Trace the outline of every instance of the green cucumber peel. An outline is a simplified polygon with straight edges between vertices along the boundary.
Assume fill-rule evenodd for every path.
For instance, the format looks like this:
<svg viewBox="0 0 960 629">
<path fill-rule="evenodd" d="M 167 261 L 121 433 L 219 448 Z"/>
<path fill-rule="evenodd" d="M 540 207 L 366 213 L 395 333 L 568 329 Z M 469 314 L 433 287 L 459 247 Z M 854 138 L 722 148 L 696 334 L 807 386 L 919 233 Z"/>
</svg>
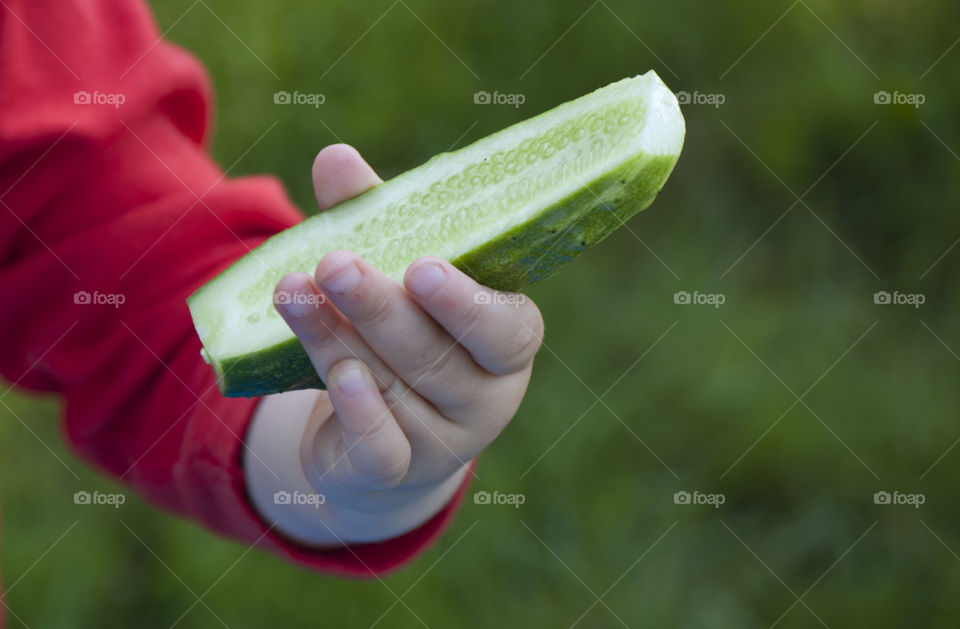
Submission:
<svg viewBox="0 0 960 629">
<path fill-rule="evenodd" d="M 649 206 L 665 183 L 681 152 L 685 128 L 676 98 L 652 70 L 641 76 L 624 79 L 502 130 L 457 151 L 438 154 L 425 163 L 268 239 L 192 294 L 187 301 L 207 361 L 214 370 L 222 394 L 232 397 L 249 397 L 305 388 L 325 388 L 301 345 L 274 308 L 274 288 L 281 277 L 295 270 L 311 273 L 319 260 L 332 249 L 348 249 L 356 252 L 389 277 L 400 281 L 409 264 L 425 254 L 443 257 L 482 284 L 500 290 L 515 291 L 552 275 L 562 266 L 613 232 L 633 215 Z"/>
</svg>

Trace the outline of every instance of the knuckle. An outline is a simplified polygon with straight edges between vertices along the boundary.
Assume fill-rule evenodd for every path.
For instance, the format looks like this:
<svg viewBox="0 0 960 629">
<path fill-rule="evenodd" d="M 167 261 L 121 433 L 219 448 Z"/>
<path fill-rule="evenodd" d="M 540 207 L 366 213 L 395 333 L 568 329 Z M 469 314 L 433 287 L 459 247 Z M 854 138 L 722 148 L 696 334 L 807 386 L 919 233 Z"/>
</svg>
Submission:
<svg viewBox="0 0 960 629">
<path fill-rule="evenodd" d="M 359 434 L 351 434 L 349 430 L 344 433 L 342 418 L 338 417 L 337 422 L 340 426 L 340 431 L 337 437 L 337 444 L 332 453 L 334 460 L 327 467 L 339 485 L 347 489 L 360 490 L 375 490 L 389 488 L 402 481 L 408 472 L 411 459 L 410 445 L 405 441 L 390 437 L 390 424 L 396 421 L 388 411 L 379 417 L 366 430 Z"/>
<path fill-rule="evenodd" d="M 399 398 L 407 388 L 404 382 L 395 374 L 390 370 L 385 380 L 379 377 L 374 372 L 374 378 L 381 394 L 389 409 L 393 409 Z"/>
<path fill-rule="evenodd" d="M 453 353 L 452 348 L 447 348 L 441 353 L 432 353 L 424 358 L 418 365 L 411 370 L 410 376 L 412 380 L 411 387 L 416 385 L 412 384 L 424 380 L 433 380 L 440 376 L 449 364 L 451 357 Z"/>
<path fill-rule="evenodd" d="M 315 319 L 306 323 L 302 328 L 297 330 L 296 334 L 306 348 L 317 351 L 325 350 L 338 340 L 338 336 L 337 331 L 326 322 L 320 319 Z"/>
<path fill-rule="evenodd" d="M 364 489 L 382 489 L 396 485 L 405 477 L 409 467 L 410 458 L 407 450 L 399 448 L 385 448 L 372 451 L 360 451 L 361 445 L 349 452 L 348 456 L 358 483 L 362 485 Z"/>
<path fill-rule="evenodd" d="M 475 289 L 465 285 L 458 285 L 441 289 L 431 300 L 430 310 L 453 326 L 457 330 L 462 333 L 475 327 L 483 321 L 487 301 L 477 298 L 479 288 Z"/>
<path fill-rule="evenodd" d="M 362 441 L 370 438 L 386 427 L 390 421 L 393 421 L 388 410 L 375 417 L 373 423 L 357 436 L 357 441 Z"/>
<path fill-rule="evenodd" d="M 411 390 L 404 380 L 398 376 L 391 374 L 390 381 L 381 385 L 381 394 L 387 407 L 392 411 L 396 411 L 397 407 L 406 408 L 406 404 L 403 400 Z"/>
<path fill-rule="evenodd" d="M 462 310 L 462 323 L 465 330 L 470 330 L 479 325 L 482 320 L 484 311 L 484 304 L 472 297 L 468 300 L 464 300 L 465 306 Z"/>
<path fill-rule="evenodd" d="M 356 313 L 351 319 L 357 324 L 374 327 L 383 323 L 391 317 L 393 313 L 395 305 L 394 294 L 390 291 L 373 290 L 362 295 L 360 303 Z"/>
<path fill-rule="evenodd" d="M 514 358 L 514 363 L 522 363 L 531 358 L 540 346 L 540 336 L 528 325 L 522 323 L 517 332 L 512 350 L 512 358 Z"/>
<path fill-rule="evenodd" d="M 503 359 L 500 363 L 498 372 L 502 375 L 512 373 L 526 366 L 533 358 L 541 346 L 543 335 L 543 323 L 539 313 L 529 322 L 520 322 L 511 343 L 507 347 Z"/>
<path fill-rule="evenodd" d="M 403 452 L 394 451 L 384 453 L 377 459 L 378 463 L 374 470 L 375 477 L 382 485 L 391 486 L 397 484 L 403 479 L 407 472 L 409 467 L 409 457 L 405 456 Z"/>
<path fill-rule="evenodd" d="M 545 332 L 545 325 L 542 314 L 539 309 L 535 305 L 531 304 L 531 312 L 529 324 L 532 334 L 534 343 L 531 347 L 532 351 L 531 356 L 537 352 L 542 344 Z"/>
</svg>

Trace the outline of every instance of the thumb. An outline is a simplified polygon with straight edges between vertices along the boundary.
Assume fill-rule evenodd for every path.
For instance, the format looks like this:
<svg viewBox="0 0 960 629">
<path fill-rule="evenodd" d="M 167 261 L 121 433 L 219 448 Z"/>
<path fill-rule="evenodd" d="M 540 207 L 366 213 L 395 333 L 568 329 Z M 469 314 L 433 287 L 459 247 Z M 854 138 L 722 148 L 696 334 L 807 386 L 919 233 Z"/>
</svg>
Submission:
<svg viewBox="0 0 960 629">
<path fill-rule="evenodd" d="M 312 169 L 312 176 L 315 194 L 319 206 L 322 211 L 360 194 L 382 182 L 382 180 L 352 146 L 345 144 L 336 144 L 325 147 L 315 158 Z"/>
</svg>

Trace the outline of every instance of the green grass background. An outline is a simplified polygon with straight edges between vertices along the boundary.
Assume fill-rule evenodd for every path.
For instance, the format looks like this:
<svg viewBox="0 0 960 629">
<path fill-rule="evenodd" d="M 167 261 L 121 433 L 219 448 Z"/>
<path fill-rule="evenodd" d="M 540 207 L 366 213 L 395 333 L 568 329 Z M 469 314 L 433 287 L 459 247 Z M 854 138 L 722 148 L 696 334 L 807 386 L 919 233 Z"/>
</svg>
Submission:
<svg viewBox="0 0 960 629">
<path fill-rule="evenodd" d="M 957 319 L 960 246 L 947 252 L 960 236 L 960 126 L 957 119 L 960 8 L 945 0 L 909 4 L 890 0 L 693 2 L 448 2 L 417 0 L 249 2 L 172 0 L 152 3 L 161 29 L 207 64 L 218 94 L 214 156 L 234 174 L 274 173 L 301 207 L 313 212 L 309 167 L 318 148 L 340 140 L 355 144 L 384 177 L 622 77 L 655 69 L 673 89 L 725 95 L 722 107 L 686 106 L 687 138 L 683 156 L 656 204 L 556 277 L 528 291 L 544 312 L 548 331 L 526 400 L 514 422 L 482 457 L 473 489 L 525 494 L 523 507 L 465 505 L 449 533 L 410 567 L 382 581 L 354 582 L 314 575 L 209 535 L 192 525 L 157 512 L 132 495 L 120 510 L 74 507 L 71 495 L 79 489 L 117 491 L 115 484 L 86 469 L 60 442 L 57 401 L 12 393 L 4 399 L 30 428 L 0 409 L 0 496 L 4 513 L 0 551 L 8 604 L 30 627 L 208 627 L 220 624 L 191 590 L 230 627 L 406 626 L 591 627 L 947 627 L 960 620 L 960 510 L 957 505 L 960 328 Z M 275 90 L 326 94 L 320 108 L 273 105 Z M 721 309 L 673 304 L 676 290 L 724 294 Z M 925 294 L 922 308 L 874 305 L 877 290 Z M 477 90 L 525 94 L 521 108 L 474 105 Z M 724 493 L 722 507 L 674 505 L 678 490 Z M 874 505 L 878 490 L 924 493 L 922 507 Z M 877 90 L 925 94 L 923 107 L 874 105 Z M 78 482 L 42 444 L 81 475 Z"/>
</svg>

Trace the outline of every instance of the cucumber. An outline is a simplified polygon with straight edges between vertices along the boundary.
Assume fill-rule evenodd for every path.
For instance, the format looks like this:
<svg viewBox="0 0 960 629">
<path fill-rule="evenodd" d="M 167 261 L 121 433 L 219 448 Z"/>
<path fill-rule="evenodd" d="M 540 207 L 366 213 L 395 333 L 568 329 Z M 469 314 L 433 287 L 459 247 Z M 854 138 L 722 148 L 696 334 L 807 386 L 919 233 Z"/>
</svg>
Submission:
<svg viewBox="0 0 960 629">
<path fill-rule="evenodd" d="M 266 240 L 186 299 L 207 361 L 213 367 L 221 392 L 227 396 L 256 396 L 296 389 L 324 387 L 300 344 L 275 309 L 272 292 L 280 277 L 292 271 L 311 272 L 325 253 L 335 249 L 351 249 L 390 277 L 400 281 L 408 265 L 423 254 L 443 257 L 481 283 L 497 289 L 514 291 L 548 276 L 651 204 L 678 160 L 686 128 L 675 97 L 652 70 L 645 75 L 624 79 L 484 138 L 455 152 L 439 154 L 421 165 Z"/>
</svg>

